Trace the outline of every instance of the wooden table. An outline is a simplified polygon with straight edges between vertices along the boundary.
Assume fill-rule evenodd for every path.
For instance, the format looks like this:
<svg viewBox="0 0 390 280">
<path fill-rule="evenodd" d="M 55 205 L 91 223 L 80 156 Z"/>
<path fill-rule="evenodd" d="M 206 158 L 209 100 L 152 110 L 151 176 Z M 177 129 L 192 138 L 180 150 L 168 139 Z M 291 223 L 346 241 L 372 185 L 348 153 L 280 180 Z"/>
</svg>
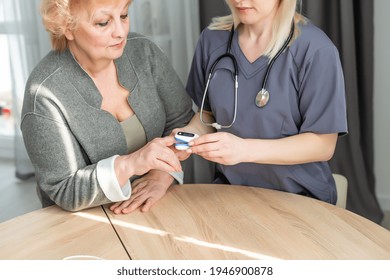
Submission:
<svg viewBox="0 0 390 280">
<path fill-rule="evenodd" d="M 314 199 L 287 193 L 257 188 L 223 185 L 177 185 L 170 188 L 166 196 L 146 214 L 136 211 L 127 215 L 116 215 L 102 207 L 98 207 L 73 213 L 64 211 L 55 206 L 35 211 L 0 224 L 0 259 L 26 260 L 31 259 L 49 260 L 53 259 L 82 258 L 76 256 L 91 256 L 95 258 L 124 260 L 129 259 L 208 259 L 381 259 L 390 260 L 390 231 L 364 218 L 346 210 Z"/>
<path fill-rule="evenodd" d="M 56 206 L 52 206 L 44 209 L 37 210 L 0 224 L 0 259 L 25 260 L 33 259 L 40 260 L 48 260 L 55 259 L 59 260 L 68 258 L 73 259 L 129 259 L 126 253 L 110 223 L 102 207 L 98 207 L 82 211 L 75 213 L 67 212 Z"/>
<path fill-rule="evenodd" d="M 115 215 L 111 212 L 107 211 L 109 217 L 132 259 L 304 259 L 390 259 L 390 231 L 364 218 L 344 209 L 307 197 L 276 191 L 258 188 L 222 185 L 178 185 L 170 188 L 166 196 L 147 213 L 135 212 L 128 215 Z"/>
</svg>

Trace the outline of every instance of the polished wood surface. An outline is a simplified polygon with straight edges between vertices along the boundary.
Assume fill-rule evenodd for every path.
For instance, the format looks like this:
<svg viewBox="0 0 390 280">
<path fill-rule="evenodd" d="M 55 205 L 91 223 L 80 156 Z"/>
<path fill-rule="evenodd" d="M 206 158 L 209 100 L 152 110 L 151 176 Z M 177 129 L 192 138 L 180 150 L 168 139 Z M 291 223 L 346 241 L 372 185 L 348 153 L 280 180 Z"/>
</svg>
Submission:
<svg viewBox="0 0 390 280">
<path fill-rule="evenodd" d="M 177 185 L 170 188 L 166 196 L 147 213 L 136 212 L 126 215 L 115 215 L 107 210 L 109 217 L 132 259 L 333 259 L 390 259 L 390 232 L 376 224 L 347 210 L 310 198 L 282 192 L 257 188 L 223 185 Z"/>
<path fill-rule="evenodd" d="M 0 259 L 23 260 L 35 259 L 39 260 L 86 259 L 129 259 L 124 249 L 114 231 L 102 207 L 98 207 L 82 211 L 75 213 L 67 212 L 56 206 L 52 206 L 29 213 L 0 224 Z"/>
</svg>

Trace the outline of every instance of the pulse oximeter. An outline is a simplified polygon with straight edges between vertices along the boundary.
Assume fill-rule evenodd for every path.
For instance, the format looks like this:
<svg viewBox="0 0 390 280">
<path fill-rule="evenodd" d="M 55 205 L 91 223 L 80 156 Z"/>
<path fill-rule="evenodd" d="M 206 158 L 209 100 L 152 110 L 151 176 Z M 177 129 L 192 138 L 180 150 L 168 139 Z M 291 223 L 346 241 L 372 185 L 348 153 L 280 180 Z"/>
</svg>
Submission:
<svg viewBox="0 0 390 280">
<path fill-rule="evenodd" d="M 199 136 L 197 134 L 185 132 L 180 131 L 178 132 L 177 132 L 175 136 L 175 140 L 177 141 L 175 144 L 175 148 L 178 150 L 185 150 L 189 148 L 188 143 Z"/>
</svg>

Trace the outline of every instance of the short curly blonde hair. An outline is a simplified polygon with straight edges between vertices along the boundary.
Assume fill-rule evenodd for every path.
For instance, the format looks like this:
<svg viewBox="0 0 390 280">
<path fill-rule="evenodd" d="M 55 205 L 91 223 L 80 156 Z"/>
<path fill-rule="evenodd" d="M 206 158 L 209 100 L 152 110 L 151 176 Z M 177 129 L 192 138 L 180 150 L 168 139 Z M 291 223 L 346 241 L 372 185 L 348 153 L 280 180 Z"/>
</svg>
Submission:
<svg viewBox="0 0 390 280">
<path fill-rule="evenodd" d="M 64 51 L 68 47 L 68 43 L 67 39 L 65 35 L 66 30 L 76 30 L 78 22 L 77 13 L 72 13 L 72 11 L 76 11 L 81 5 L 84 0 L 41 0 L 40 12 L 42 17 L 43 23 L 46 29 L 50 35 L 51 44 L 53 49 L 60 52 Z"/>
</svg>

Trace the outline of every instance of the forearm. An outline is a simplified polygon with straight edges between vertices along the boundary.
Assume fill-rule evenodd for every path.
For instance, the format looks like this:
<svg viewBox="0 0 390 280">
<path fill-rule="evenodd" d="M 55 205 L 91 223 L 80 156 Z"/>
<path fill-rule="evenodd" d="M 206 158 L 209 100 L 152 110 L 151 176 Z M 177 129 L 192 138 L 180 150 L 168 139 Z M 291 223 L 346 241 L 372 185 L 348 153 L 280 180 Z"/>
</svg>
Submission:
<svg viewBox="0 0 390 280">
<path fill-rule="evenodd" d="M 242 162 L 250 162 L 266 164 L 276 164 L 285 165 L 300 164 L 321 161 L 326 161 L 332 158 L 336 146 L 337 138 L 337 134 L 324 134 L 304 133 L 280 139 L 244 139 L 243 152 L 242 150 L 243 158 Z"/>
<path fill-rule="evenodd" d="M 207 134 L 209 133 L 213 133 L 216 131 L 213 127 L 205 125 L 200 121 L 200 116 L 198 111 L 193 117 L 187 126 L 184 127 L 183 130 L 201 135 Z M 203 116 L 203 120 L 207 123 L 211 123 L 215 122 L 215 120 L 213 116 L 210 112 L 204 112 Z"/>
</svg>

